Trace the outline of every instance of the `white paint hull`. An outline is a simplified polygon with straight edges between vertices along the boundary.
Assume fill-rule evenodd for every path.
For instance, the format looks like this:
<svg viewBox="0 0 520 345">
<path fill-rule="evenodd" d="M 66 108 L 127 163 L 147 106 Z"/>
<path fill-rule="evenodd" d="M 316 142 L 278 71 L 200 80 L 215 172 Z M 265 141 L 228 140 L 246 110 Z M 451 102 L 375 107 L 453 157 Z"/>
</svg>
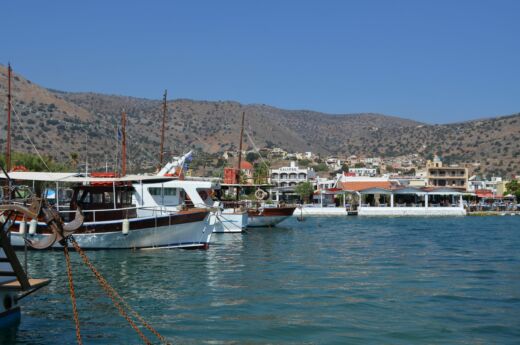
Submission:
<svg viewBox="0 0 520 345">
<path fill-rule="evenodd" d="M 466 216 L 466 210 L 461 207 L 390 207 L 358 207 L 358 215 L 361 216 Z"/>
<path fill-rule="evenodd" d="M 211 215 L 216 218 L 215 225 L 213 232 L 218 233 L 238 233 L 243 231 L 247 227 L 248 223 L 248 214 L 245 212 L 240 213 L 236 213 L 232 211 L 227 211 L 225 210 L 216 214 Z"/>
<path fill-rule="evenodd" d="M 214 226 L 211 219 L 208 215 L 203 221 L 199 221 L 187 223 L 132 230 L 126 235 L 119 231 L 114 232 L 83 233 L 73 235 L 81 248 L 86 249 L 143 249 L 166 248 L 197 248 L 206 247 L 209 245 Z M 24 242 L 23 235 L 16 232 L 11 232 L 11 242 L 14 247 L 24 247 Z M 45 234 L 37 234 L 33 235 L 26 235 L 31 239 L 43 238 L 49 235 Z M 56 243 L 52 246 L 56 248 L 61 248 L 60 243 Z M 89 223 L 84 223 L 87 227 Z"/>
<path fill-rule="evenodd" d="M 248 227 L 271 227 L 276 225 L 291 216 L 284 215 L 282 216 L 249 216 L 248 221 Z"/>
<path fill-rule="evenodd" d="M 348 214 L 346 208 L 340 207 L 305 207 L 301 208 L 296 208 L 292 216 L 302 217 L 311 216 L 347 216 Z"/>
</svg>

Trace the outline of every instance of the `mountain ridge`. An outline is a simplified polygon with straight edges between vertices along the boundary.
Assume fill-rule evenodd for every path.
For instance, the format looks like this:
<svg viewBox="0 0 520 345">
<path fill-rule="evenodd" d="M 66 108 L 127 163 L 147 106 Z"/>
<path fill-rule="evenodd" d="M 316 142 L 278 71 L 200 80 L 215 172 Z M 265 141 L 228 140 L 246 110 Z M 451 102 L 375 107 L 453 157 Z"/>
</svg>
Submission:
<svg viewBox="0 0 520 345">
<path fill-rule="evenodd" d="M 246 126 L 245 148 L 262 147 L 280 147 L 293 152 L 311 151 L 323 155 L 351 155 L 392 157 L 409 154 L 418 154 L 427 158 L 439 153 L 450 163 L 474 162 L 477 166 L 477 172 L 492 174 L 498 173 L 506 175 L 520 172 L 520 154 L 516 144 L 520 139 L 520 114 L 507 115 L 486 119 L 482 119 L 445 124 L 429 124 L 399 117 L 373 113 L 343 114 L 328 114 L 310 110 L 287 110 L 264 104 L 244 104 L 234 101 L 203 101 L 187 99 L 168 100 L 168 120 L 166 132 L 166 155 L 195 148 L 208 153 L 214 153 L 237 149 L 241 112 L 246 112 Z M 13 121 L 13 148 L 23 152 L 31 150 L 28 140 L 21 135 L 16 126 L 26 126 L 37 146 L 61 161 L 69 159 L 71 153 L 75 152 L 95 162 L 116 161 L 118 146 L 117 131 L 121 110 L 125 109 L 128 115 L 128 150 L 130 169 L 140 171 L 157 165 L 162 111 L 162 100 L 120 95 L 110 95 L 92 92 L 72 92 L 43 88 L 15 73 L 13 80 L 13 103 L 18 114 Z M 0 66 L 0 93 L 6 95 L 6 69 Z M 1 133 L 0 142 L 5 142 L 5 127 Z M 0 100 L 1 107 L 5 109 L 6 97 Z M 249 141 L 249 137 L 253 137 L 254 145 Z"/>
</svg>

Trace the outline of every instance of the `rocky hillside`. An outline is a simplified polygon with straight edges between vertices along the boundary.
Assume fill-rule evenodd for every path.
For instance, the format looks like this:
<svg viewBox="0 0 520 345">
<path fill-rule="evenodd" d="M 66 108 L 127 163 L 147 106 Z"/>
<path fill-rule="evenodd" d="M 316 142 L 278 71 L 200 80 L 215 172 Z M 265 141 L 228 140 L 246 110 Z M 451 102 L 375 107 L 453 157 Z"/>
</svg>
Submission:
<svg viewBox="0 0 520 345">
<path fill-rule="evenodd" d="M 323 154 L 395 156 L 418 152 L 427 158 L 436 152 L 449 162 L 477 162 L 481 164 L 480 172 L 505 174 L 520 173 L 520 114 L 509 116 L 445 125 L 428 125 L 405 119 L 377 114 L 361 114 L 333 115 L 307 111 L 288 111 L 264 105 L 244 105 L 234 102 L 211 102 L 187 100 L 168 101 L 168 120 L 166 150 L 170 152 L 179 152 L 194 148 L 213 153 L 237 148 L 241 113 L 246 112 L 246 130 L 257 147 L 276 146 L 291 151 L 311 151 Z M 79 153 L 79 161 L 84 161 L 87 154 L 90 162 L 111 163 L 115 160 L 118 148 L 116 127 L 123 109 L 128 113 L 128 151 L 131 170 L 141 170 L 156 165 L 158 161 L 161 120 L 162 116 L 161 101 L 120 96 L 85 93 L 70 93 L 44 89 L 15 73 L 13 95 L 13 101 L 17 116 L 13 116 L 14 150 L 30 152 L 33 148 L 23 131 L 23 126 L 38 149 L 62 161 L 68 160 L 72 152 Z M 6 95 L 6 68 L 0 65 L 0 95 Z M 0 107 L 5 110 L 6 96 L 1 96 Z M 5 128 L 2 129 L 0 142 L 5 142 Z M 246 135 L 246 147 L 254 148 Z"/>
</svg>

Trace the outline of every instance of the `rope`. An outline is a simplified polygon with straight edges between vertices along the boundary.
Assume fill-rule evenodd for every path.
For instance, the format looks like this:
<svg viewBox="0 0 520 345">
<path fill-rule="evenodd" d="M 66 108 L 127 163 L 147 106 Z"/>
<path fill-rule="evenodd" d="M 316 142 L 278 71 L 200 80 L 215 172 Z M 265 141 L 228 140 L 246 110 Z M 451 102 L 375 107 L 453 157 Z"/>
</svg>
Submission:
<svg viewBox="0 0 520 345">
<path fill-rule="evenodd" d="M 79 317 L 77 309 L 75 293 L 71 266 L 69 253 L 67 244 L 65 244 L 64 249 L 64 253 L 66 260 L 67 272 L 71 299 L 76 330 L 76 336 L 78 345 L 82 345 L 82 341 L 80 331 Z"/>
<path fill-rule="evenodd" d="M 71 235 L 70 240 L 76 251 L 78 252 L 86 266 L 92 271 L 101 286 L 112 300 L 114 304 L 120 313 L 130 324 L 146 344 L 152 344 L 150 340 L 147 338 L 133 321 L 123 307 L 127 309 L 151 332 L 164 344 L 169 344 L 165 338 L 156 330 L 140 315 L 134 310 L 130 306 L 106 280 L 96 268 L 92 264 L 83 250 L 79 246 L 75 240 Z"/>
</svg>

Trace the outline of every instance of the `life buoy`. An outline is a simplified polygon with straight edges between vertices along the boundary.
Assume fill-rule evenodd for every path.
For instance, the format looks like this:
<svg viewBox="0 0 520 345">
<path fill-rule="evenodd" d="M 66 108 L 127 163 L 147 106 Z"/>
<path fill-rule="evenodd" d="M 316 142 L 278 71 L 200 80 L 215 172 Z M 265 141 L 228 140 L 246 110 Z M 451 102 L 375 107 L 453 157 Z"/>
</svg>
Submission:
<svg viewBox="0 0 520 345">
<path fill-rule="evenodd" d="M 255 196 L 257 200 L 265 200 L 269 197 L 269 193 L 261 189 L 259 189 L 255 191 Z"/>
</svg>

